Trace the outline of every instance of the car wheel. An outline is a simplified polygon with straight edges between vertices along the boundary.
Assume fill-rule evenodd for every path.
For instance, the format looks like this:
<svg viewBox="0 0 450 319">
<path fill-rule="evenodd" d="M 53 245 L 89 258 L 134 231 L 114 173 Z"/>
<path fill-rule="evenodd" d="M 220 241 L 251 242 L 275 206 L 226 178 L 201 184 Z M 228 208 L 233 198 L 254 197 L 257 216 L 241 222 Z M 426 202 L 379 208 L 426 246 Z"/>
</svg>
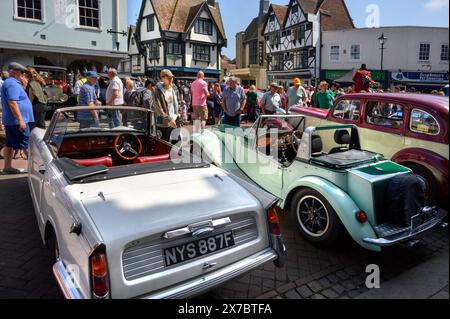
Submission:
<svg viewBox="0 0 450 319">
<path fill-rule="evenodd" d="M 426 184 L 427 190 L 428 190 L 426 194 L 426 203 L 431 206 L 439 204 L 437 193 L 437 185 L 436 180 L 433 175 L 429 170 L 424 167 L 420 165 L 411 163 L 403 164 L 414 172 L 414 174 L 418 175 L 424 179 Z"/>
<path fill-rule="evenodd" d="M 291 211 L 295 216 L 299 230 L 302 236 L 309 241 L 320 246 L 326 247 L 334 245 L 341 240 L 344 233 L 344 227 L 334 210 L 327 200 L 318 192 L 308 187 L 297 192 L 293 198 L 291 205 Z"/>
<path fill-rule="evenodd" d="M 56 262 L 57 261 L 59 261 L 59 255 L 60 257 L 59 251 L 59 247 L 57 241 L 56 236 L 53 231 L 52 233 L 47 240 L 47 246 L 51 254 L 52 259 Z"/>
</svg>

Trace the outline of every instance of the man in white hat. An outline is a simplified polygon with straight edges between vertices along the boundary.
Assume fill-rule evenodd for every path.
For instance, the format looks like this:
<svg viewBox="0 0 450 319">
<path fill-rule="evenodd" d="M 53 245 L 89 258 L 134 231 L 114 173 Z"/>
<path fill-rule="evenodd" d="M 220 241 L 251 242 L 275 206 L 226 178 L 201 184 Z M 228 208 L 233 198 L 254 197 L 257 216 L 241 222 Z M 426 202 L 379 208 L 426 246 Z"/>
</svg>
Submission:
<svg viewBox="0 0 450 319">
<path fill-rule="evenodd" d="M 272 115 L 276 113 L 278 109 L 281 105 L 281 98 L 279 94 L 277 92 L 279 87 L 277 83 L 272 83 L 270 86 L 270 90 L 264 94 L 263 98 L 262 99 L 263 110 L 263 114 L 268 115 Z"/>
</svg>

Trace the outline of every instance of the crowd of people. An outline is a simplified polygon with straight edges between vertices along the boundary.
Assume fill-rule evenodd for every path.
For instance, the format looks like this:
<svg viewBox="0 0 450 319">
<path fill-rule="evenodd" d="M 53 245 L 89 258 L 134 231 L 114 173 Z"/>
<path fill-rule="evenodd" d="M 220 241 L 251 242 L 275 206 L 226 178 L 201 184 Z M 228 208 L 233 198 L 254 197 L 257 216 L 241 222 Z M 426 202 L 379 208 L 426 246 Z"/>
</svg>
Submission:
<svg viewBox="0 0 450 319">
<path fill-rule="evenodd" d="M 161 138 L 169 142 L 177 142 L 171 137 L 174 129 L 194 122 L 194 132 L 205 128 L 210 121 L 216 124 L 224 124 L 239 127 L 243 118 L 250 122 L 256 121 L 260 115 L 283 114 L 289 113 L 292 107 L 307 107 L 325 109 L 330 109 L 337 98 L 348 93 L 391 92 L 390 89 L 383 90 L 379 84 L 372 80 L 371 73 L 364 64 L 355 74 L 353 79 L 354 85 L 343 89 L 338 83 L 321 82 L 316 86 L 306 85 L 298 78 L 293 79 L 291 87 L 287 88 L 273 82 L 266 91 L 260 91 L 253 85 L 244 88 L 234 76 L 213 84 L 206 82 L 204 72 L 198 72 L 197 77 L 190 85 L 184 81 L 177 81 L 170 70 L 161 70 L 159 80 L 137 78 L 136 82 L 128 77 L 121 79 L 116 69 L 110 68 L 107 72 L 107 77 L 102 77 L 95 71 L 87 71 L 80 76 L 71 89 L 71 95 L 69 99 L 69 106 L 128 106 L 143 107 L 154 111 L 157 125 Z M 3 174 L 16 174 L 22 171 L 12 167 L 12 159 L 16 157 L 18 152 L 27 159 L 28 138 L 32 129 L 36 127 L 46 128 L 46 115 L 50 109 L 47 105 L 47 98 L 44 88 L 47 83 L 35 69 L 25 67 L 17 63 L 11 63 L 8 68 L 8 72 L 2 72 L 0 80 L 0 104 L 3 110 L 1 126 L 5 133 L 5 141 L 0 141 L 0 149 L 3 145 L 4 166 Z M 94 110 L 77 112 L 77 120 L 80 124 L 80 129 L 100 126 L 99 113 Z M 127 113 L 119 110 L 107 110 L 109 128 L 127 126 Z M 398 87 L 394 87 L 393 92 L 407 92 Z M 432 91 L 436 95 L 445 95 L 444 92 Z M 419 93 L 411 87 L 408 92 Z"/>
</svg>

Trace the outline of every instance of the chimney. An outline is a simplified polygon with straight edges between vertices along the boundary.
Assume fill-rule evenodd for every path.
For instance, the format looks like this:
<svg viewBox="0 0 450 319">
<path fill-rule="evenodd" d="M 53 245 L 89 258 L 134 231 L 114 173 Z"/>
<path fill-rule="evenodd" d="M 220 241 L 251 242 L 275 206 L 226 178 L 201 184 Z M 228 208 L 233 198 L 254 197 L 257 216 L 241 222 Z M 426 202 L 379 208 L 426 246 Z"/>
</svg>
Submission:
<svg viewBox="0 0 450 319">
<path fill-rule="evenodd" d="M 262 24 L 265 16 L 268 13 L 270 4 L 270 0 L 260 0 L 260 5 L 259 16 L 259 24 Z"/>
<path fill-rule="evenodd" d="M 207 0 L 207 4 L 210 6 L 215 7 L 216 5 L 216 0 Z"/>
</svg>

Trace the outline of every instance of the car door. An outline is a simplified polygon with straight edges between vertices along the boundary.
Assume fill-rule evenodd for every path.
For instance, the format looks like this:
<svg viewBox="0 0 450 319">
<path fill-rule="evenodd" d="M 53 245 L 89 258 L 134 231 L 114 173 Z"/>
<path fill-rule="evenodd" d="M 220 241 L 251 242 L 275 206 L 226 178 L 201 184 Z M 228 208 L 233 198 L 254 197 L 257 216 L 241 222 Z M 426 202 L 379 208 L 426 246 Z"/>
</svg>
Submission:
<svg viewBox="0 0 450 319">
<path fill-rule="evenodd" d="M 272 138 L 276 138 L 275 131 L 271 132 L 264 127 L 264 120 L 267 117 L 261 117 L 252 129 L 252 136 L 247 136 L 242 139 L 236 139 L 236 143 L 237 149 L 243 150 L 245 154 L 241 154 L 236 160 L 237 165 L 254 181 L 264 189 L 276 196 L 280 197 L 283 184 L 283 166 L 277 161 L 278 154 L 267 154 L 257 146 L 271 133 Z"/>
<path fill-rule="evenodd" d="M 406 106 L 392 101 L 376 100 L 367 100 L 365 103 L 365 114 L 361 124 L 360 135 L 361 145 L 362 149 L 371 151 L 382 154 L 388 159 L 391 159 L 393 155 L 403 148 L 405 142 Z"/>
</svg>

